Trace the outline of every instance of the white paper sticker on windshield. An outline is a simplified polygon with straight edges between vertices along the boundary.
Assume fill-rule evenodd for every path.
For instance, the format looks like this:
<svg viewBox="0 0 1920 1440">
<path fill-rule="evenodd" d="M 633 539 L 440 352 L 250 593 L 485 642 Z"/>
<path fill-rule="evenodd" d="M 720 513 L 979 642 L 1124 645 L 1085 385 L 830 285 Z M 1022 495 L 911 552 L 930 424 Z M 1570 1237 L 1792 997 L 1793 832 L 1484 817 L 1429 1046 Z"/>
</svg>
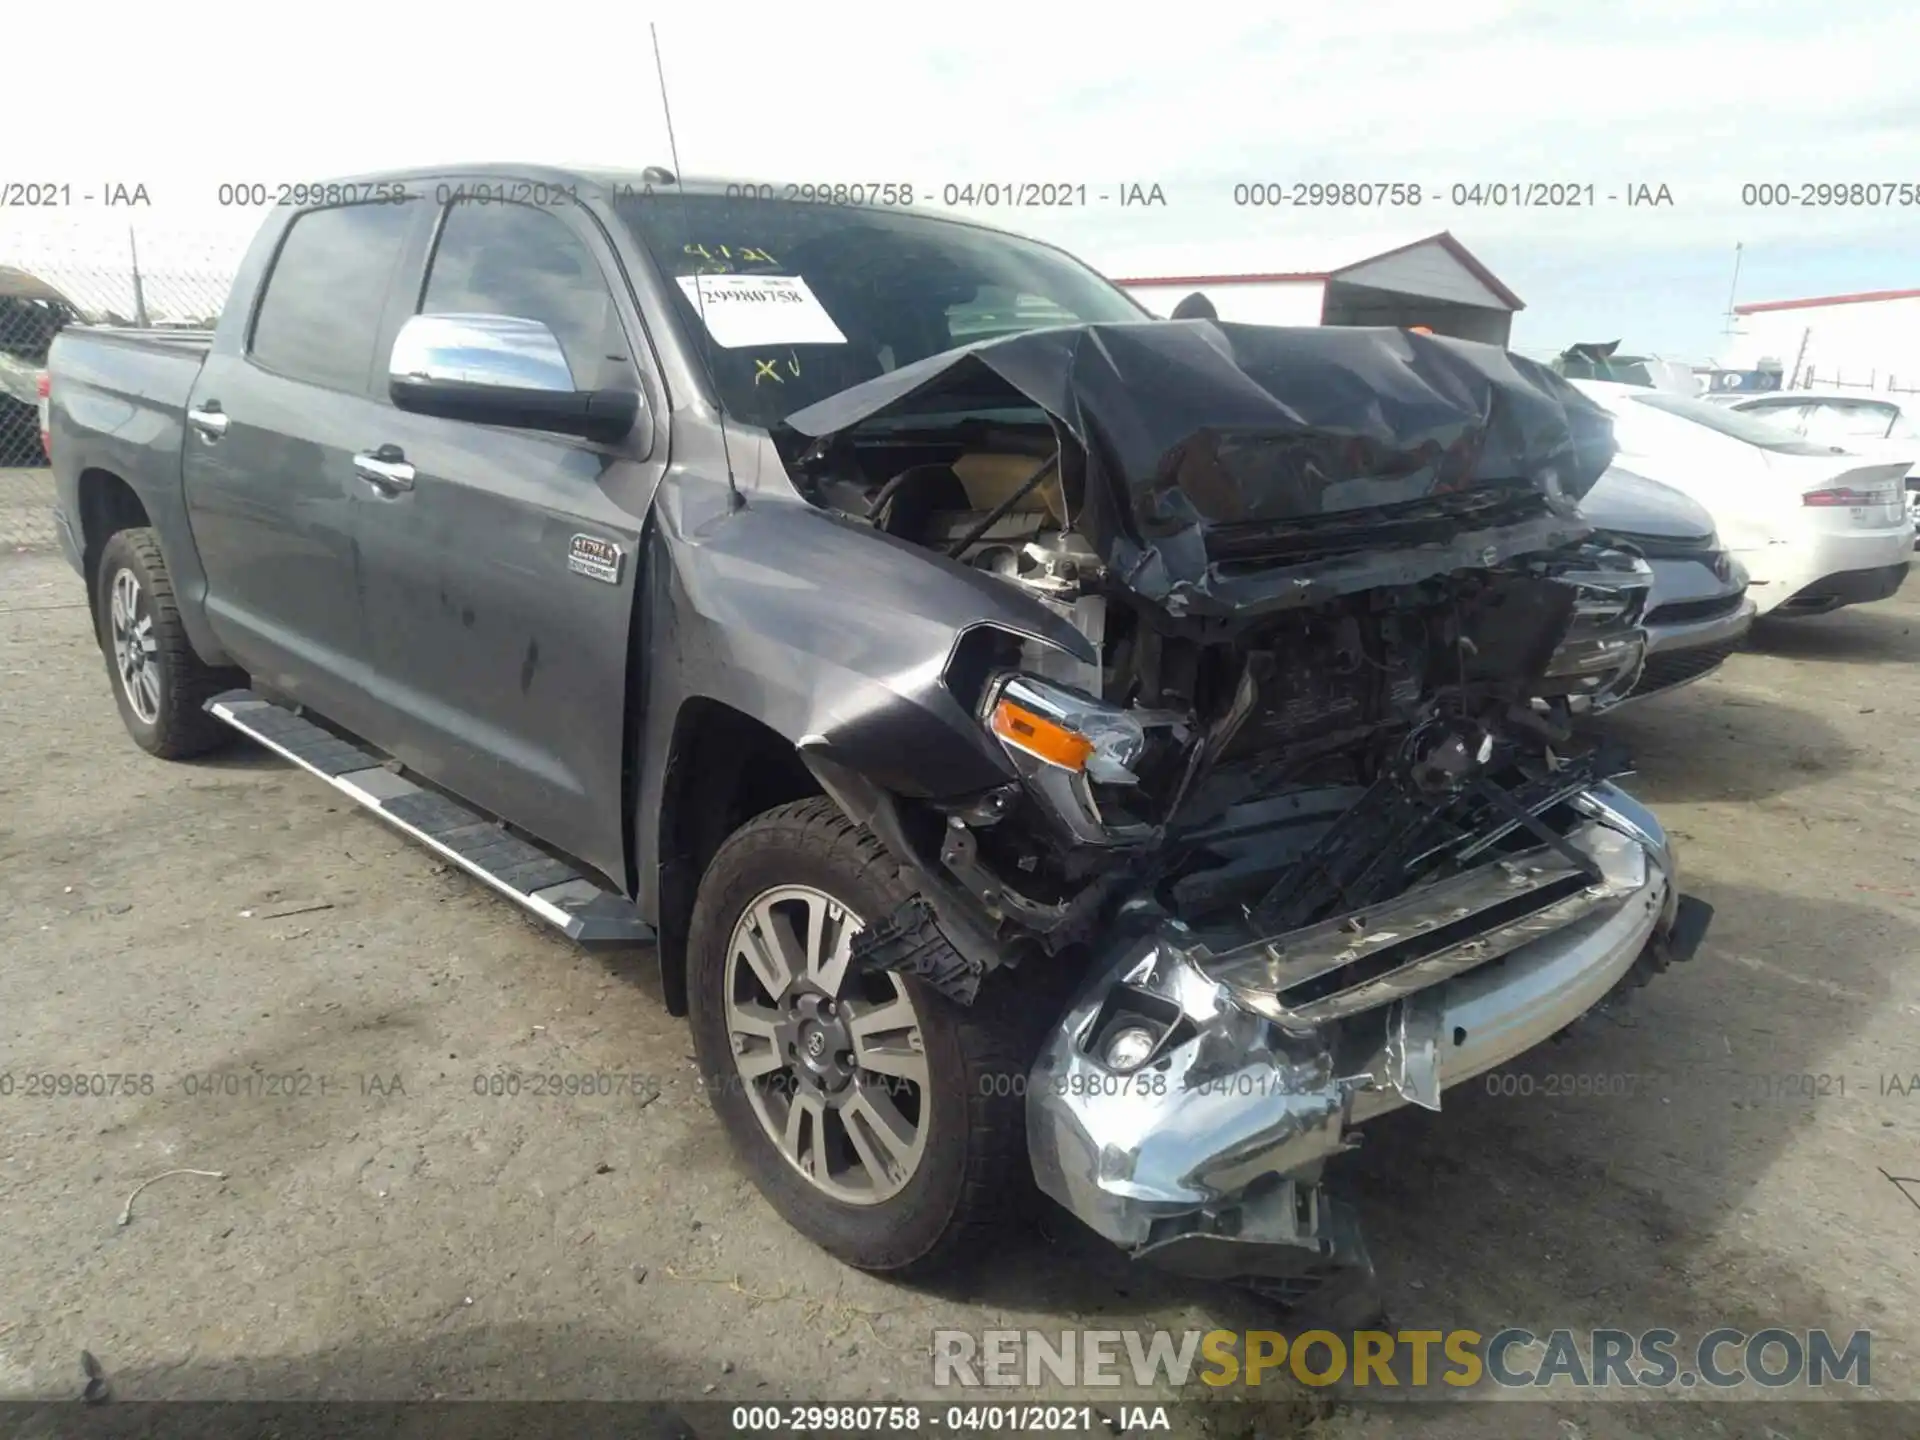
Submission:
<svg viewBox="0 0 1920 1440">
<path fill-rule="evenodd" d="M 763 345 L 846 344 L 846 338 L 801 276 L 707 275 L 677 277 L 679 284 L 703 320 L 715 343 L 729 349 Z"/>
</svg>

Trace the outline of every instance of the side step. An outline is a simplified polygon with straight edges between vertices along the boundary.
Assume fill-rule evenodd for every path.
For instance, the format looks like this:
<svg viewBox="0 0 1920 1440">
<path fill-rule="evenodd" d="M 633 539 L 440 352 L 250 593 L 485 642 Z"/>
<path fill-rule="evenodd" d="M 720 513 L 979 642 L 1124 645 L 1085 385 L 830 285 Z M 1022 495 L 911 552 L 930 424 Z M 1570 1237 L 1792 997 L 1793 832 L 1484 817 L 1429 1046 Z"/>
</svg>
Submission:
<svg viewBox="0 0 1920 1440">
<path fill-rule="evenodd" d="M 371 755 L 304 718 L 246 689 L 223 693 L 206 702 L 206 710 L 251 739 L 311 773 L 583 945 L 605 947 L 651 943 L 655 934 L 628 901 L 462 804 L 407 780 Z"/>
</svg>

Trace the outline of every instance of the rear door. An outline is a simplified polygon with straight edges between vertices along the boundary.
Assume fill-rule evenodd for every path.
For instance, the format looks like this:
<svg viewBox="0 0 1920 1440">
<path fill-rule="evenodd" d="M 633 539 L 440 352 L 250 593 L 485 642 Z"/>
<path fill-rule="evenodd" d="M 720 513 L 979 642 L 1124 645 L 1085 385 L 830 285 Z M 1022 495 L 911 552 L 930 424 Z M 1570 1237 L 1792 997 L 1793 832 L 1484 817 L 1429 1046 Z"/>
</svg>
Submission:
<svg viewBox="0 0 1920 1440">
<path fill-rule="evenodd" d="M 436 783 L 625 884 L 622 785 L 629 659 L 642 522 L 667 447 L 664 427 L 656 422 L 649 454 L 636 436 L 614 444 L 410 414 L 386 405 L 355 433 L 355 448 L 411 466 L 411 488 L 393 490 L 363 482 L 355 494 L 355 530 L 385 725 L 379 744 Z M 582 389 L 621 386 L 661 395 L 610 248 L 590 216 L 576 205 L 542 206 L 460 199 L 444 207 L 411 302 L 391 317 L 384 344 L 411 313 L 498 314 L 542 321 L 555 334 Z"/>
<path fill-rule="evenodd" d="M 211 352 L 192 390 L 182 471 L 194 538 L 207 578 L 209 619 L 223 646 L 260 680 L 356 730 L 378 716 L 370 691 L 372 656 L 361 604 L 360 560 L 354 546 L 354 447 L 381 411 L 369 388 L 378 335 L 411 227 L 427 213 L 423 201 L 318 208 L 296 216 L 285 231 L 240 346 Z"/>
</svg>

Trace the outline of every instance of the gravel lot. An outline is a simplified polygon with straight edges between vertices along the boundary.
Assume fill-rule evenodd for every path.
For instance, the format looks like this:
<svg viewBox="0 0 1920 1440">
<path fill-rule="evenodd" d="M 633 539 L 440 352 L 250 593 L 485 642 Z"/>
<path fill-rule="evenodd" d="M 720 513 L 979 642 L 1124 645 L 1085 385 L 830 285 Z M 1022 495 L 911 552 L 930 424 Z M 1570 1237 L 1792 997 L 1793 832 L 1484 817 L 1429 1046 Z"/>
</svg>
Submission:
<svg viewBox="0 0 1920 1440">
<path fill-rule="evenodd" d="M 687 1034 L 661 1007 L 646 958 L 585 956 L 281 762 L 245 747 L 212 762 L 171 766 L 140 754 L 122 734 L 78 592 L 29 493 L 45 473 L 0 472 L 0 1070 L 135 1076 L 117 1096 L 0 1099 L 0 1397 L 76 1395 L 83 1346 L 106 1365 L 118 1397 L 851 1399 L 930 1394 L 933 1327 L 1272 1327 L 1273 1313 L 1238 1295 L 1135 1271 L 1060 1215 L 940 1291 L 902 1289 L 846 1270 L 793 1237 L 735 1168 L 695 1086 Z M 1873 1330 L 1873 1381 L 1883 1396 L 1920 1401 L 1920 1179 L 1920 1135 L 1920 1095 L 1898 1093 L 1920 1069 L 1920 796 L 1906 778 L 1920 772 L 1920 589 L 1909 597 L 1766 634 L 1713 679 L 1613 722 L 1644 766 L 1632 784 L 1678 835 L 1689 884 L 1719 908 L 1701 956 L 1515 1070 L 1509 1097 L 1466 1086 L 1439 1116 L 1391 1116 L 1347 1163 L 1395 1323 L 1403 1327 L 1833 1328 Z M 1896 1405 L 1656 1404 L 1348 1408 L 1337 1392 L 1297 1390 L 1261 1434 L 1911 1436 L 1917 1410 Z M 633 1075 L 625 1094 L 576 1098 L 477 1095 L 475 1080 L 511 1071 Z M 1243 1408 L 1218 1405 L 1205 1427 L 1245 1434 Z M 1559 1076 L 1631 1078 L 1577 1084 L 1613 1093 L 1549 1095 Z M 169 1176 L 122 1210 L 138 1182 L 179 1166 L 225 1173 Z M 262 1093 L 268 1077 L 293 1075 L 295 1093 Z"/>
</svg>

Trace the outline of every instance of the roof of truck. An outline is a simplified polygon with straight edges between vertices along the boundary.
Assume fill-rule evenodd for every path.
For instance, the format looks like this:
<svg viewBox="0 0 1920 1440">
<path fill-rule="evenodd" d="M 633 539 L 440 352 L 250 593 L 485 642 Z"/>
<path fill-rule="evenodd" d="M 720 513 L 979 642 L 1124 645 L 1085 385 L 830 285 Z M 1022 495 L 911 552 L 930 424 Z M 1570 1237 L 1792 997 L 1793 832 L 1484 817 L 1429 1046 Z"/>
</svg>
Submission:
<svg viewBox="0 0 1920 1440">
<path fill-rule="evenodd" d="M 650 188 L 656 193 L 726 197 L 730 189 L 737 196 L 749 190 L 778 200 L 794 182 L 749 176 L 679 175 L 662 165 L 632 168 L 524 162 L 484 162 L 410 167 L 334 177 L 321 183 L 368 185 L 382 183 L 471 179 L 526 182 L 551 186 L 588 186 L 613 195 Z M 872 207 L 1019 238 L 1061 251 L 1061 245 L 1002 225 L 986 223 L 969 214 L 918 204 L 888 204 Z M 821 182 L 806 182 L 819 189 Z"/>
<path fill-rule="evenodd" d="M 331 183 L 364 185 L 384 182 L 437 181 L 466 178 L 520 181 L 552 185 L 588 185 L 607 190 L 651 188 L 654 192 L 725 196 L 731 188 L 736 195 L 750 188 L 778 197 L 792 182 L 761 176 L 679 175 L 664 165 L 633 168 L 524 162 L 488 162 L 480 163 L 451 163 L 386 170 L 336 177 Z M 934 217 L 974 224 L 968 217 L 918 206 L 889 204 L 884 208 L 905 210 Z"/>
<path fill-rule="evenodd" d="M 684 184 L 689 190 L 720 187 L 730 183 L 745 183 L 738 177 L 683 177 L 675 180 L 667 167 L 626 168 L 556 164 L 549 162 L 457 162 L 394 168 L 334 177 L 330 183 L 368 183 L 469 176 L 562 183 L 583 181 L 595 184 L 607 184 L 619 181 L 635 184 Z"/>
</svg>

